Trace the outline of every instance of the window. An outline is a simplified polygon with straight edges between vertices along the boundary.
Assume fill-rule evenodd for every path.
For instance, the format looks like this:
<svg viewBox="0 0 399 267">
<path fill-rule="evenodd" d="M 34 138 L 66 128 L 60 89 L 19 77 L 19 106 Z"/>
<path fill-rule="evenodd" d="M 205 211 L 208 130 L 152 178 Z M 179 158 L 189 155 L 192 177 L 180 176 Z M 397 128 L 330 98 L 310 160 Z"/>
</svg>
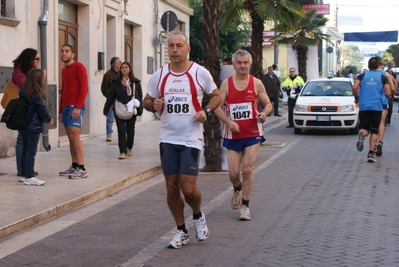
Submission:
<svg viewBox="0 0 399 267">
<path fill-rule="evenodd" d="M 1 9 L 0 20 L 0 24 L 3 25 L 14 27 L 18 26 L 20 22 L 20 21 L 15 19 L 15 0 L 1 0 Z"/>
</svg>

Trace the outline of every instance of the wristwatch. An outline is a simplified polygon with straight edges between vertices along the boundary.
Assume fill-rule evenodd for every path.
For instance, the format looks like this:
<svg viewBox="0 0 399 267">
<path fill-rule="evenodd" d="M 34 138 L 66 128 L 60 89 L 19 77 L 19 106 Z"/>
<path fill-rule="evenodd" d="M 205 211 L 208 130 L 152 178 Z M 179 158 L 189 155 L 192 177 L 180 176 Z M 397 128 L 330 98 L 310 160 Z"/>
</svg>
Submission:
<svg viewBox="0 0 399 267">
<path fill-rule="evenodd" d="M 212 114 L 212 110 L 208 107 L 203 108 L 204 112 L 205 111 L 207 118 Z"/>
</svg>

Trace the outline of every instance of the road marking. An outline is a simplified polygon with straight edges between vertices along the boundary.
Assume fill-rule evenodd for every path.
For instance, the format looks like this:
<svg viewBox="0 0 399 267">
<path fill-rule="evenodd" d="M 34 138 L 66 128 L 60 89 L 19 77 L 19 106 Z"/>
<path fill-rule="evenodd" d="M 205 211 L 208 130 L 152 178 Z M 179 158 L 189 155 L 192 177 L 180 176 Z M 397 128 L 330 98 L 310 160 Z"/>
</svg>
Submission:
<svg viewBox="0 0 399 267">
<path fill-rule="evenodd" d="M 118 267 L 132 267 L 141 266 L 148 261 L 165 248 L 168 243 L 173 237 L 175 233 L 176 229 L 174 228 L 161 237 L 159 239 L 143 249 L 140 252 L 125 263 L 117 266 Z M 289 144 L 283 148 L 278 152 L 259 166 L 255 168 L 253 174 L 256 175 L 261 172 L 264 172 L 264 169 L 268 167 L 280 157 L 286 153 L 298 142 L 303 138 L 299 137 Z M 206 214 L 208 214 L 216 208 L 221 206 L 221 204 L 231 197 L 232 191 L 231 185 L 229 188 L 224 191 L 202 208 L 202 211 Z M 193 225 L 192 218 L 191 216 L 185 220 L 186 225 Z"/>
</svg>

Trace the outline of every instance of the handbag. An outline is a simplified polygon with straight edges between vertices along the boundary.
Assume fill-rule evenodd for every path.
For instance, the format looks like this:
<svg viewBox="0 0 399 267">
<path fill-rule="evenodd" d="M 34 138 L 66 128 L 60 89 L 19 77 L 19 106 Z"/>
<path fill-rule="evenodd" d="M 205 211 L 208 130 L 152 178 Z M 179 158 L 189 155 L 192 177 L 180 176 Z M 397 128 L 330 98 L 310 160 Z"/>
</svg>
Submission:
<svg viewBox="0 0 399 267">
<path fill-rule="evenodd" d="M 15 85 L 12 81 L 12 79 L 10 79 L 9 83 L 8 83 L 3 96 L 1 100 L 1 105 L 5 110 L 10 100 L 15 99 L 19 97 L 19 90 L 20 90 L 17 85 Z"/>
<path fill-rule="evenodd" d="M 115 113 L 117 117 L 123 120 L 129 120 L 134 114 L 134 110 L 133 108 L 131 112 L 128 111 L 126 104 L 124 104 L 120 102 L 117 100 L 115 100 L 114 109 L 115 109 Z"/>
</svg>

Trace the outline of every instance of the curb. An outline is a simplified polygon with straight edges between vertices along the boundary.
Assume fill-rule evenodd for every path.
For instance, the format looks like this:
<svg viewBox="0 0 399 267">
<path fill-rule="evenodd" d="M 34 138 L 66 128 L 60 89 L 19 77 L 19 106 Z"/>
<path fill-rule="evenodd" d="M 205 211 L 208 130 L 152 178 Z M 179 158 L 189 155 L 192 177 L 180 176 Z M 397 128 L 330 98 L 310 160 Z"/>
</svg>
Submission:
<svg viewBox="0 0 399 267">
<path fill-rule="evenodd" d="M 44 223 L 81 208 L 87 205 L 117 193 L 122 190 L 146 179 L 161 173 L 162 170 L 160 165 L 134 175 L 98 189 L 59 205 L 22 220 L 6 226 L 0 229 L 0 240 L 13 234 L 15 234 L 38 225 Z"/>
</svg>

